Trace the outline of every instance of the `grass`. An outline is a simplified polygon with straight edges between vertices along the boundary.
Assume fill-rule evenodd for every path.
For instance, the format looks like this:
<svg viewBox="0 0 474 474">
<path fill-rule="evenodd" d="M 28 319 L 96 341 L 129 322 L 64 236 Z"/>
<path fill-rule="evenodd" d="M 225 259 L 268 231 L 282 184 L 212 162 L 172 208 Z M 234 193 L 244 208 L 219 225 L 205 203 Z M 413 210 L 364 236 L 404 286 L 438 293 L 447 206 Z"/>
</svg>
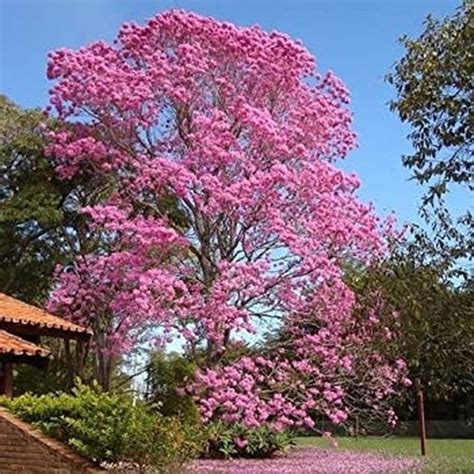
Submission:
<svg viewBox="0 0 474 474">
<path fill-rule="evenodd" d="M 437 473 L 444 474 L 450 473 L 469 474 L 474 473 L 474 440 L 444 439 L 428 439 L 427 444 L 426 466 L 422 473 Z M 344 449 L 358 451 L 370 451 L 393 455 L 410 456 L 420 456 L 420 443 L 418 438 L 404 437 L 360 437 L 359 439 L 342 437 L 337 439 L 339 445 L 339 449 Z M 328 447 L 327 441 L 319 437 L 306 437 L 297 439 L 298 444 L 304 446 L 315 446 Z"/>
</svg>

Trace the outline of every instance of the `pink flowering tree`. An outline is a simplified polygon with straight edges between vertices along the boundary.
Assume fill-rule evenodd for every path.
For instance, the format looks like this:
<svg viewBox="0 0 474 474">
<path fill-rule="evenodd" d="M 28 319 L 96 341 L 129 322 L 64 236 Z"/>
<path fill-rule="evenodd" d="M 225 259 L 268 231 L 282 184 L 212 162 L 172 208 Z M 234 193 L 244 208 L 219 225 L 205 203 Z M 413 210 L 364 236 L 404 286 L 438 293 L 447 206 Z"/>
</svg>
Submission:
<svg viewBox="0 0 474 474">
<path fill-rule="evenodd" d="M 106 204 L 85 209 L 92 227 L 108 244 L 108 251 L 81 256 L 72 269 L 58 275 L 58 285 L 49 308 L 91 326 L 102 339 L 94 341 L 105 359 L 127 351 L 143 338 L 158 334 L 163 342 L 179 335 L 201 366 L 191 390 L 197 398 L 205 421 L 217 419 L 253 426 L 268 424 L 278 429 L 289 426 L 314 426 L 313 414 L 323 413 L 335 422 L 343 422 L 363 405 L 382 412 L 384 399 L 396 390 L 403 377 L 403 362 L 391 360 L 372 343 L 386 336 L 375 310 L 372 319 L 355 317 L 356 298 L 343 279 L 346 263 L 367 266 L 385 254 L 381 223 L 370 206 L 357 200 L 358 179 L 339 170 L 335 164 L 355 146 L 347 88 L 333 73 L 318 74 L 314 59 L 302 45 L 277 32 L 267 33 L 257 27 L 243 28 L 181 11 L 170 11 L 150 19 L 144 26 L 124 24 L 113 44 L 97 42 L 75 51 L 62 49 L 49 55 L 48 77 L 55 81 L 51 91 L 51 107 L 69 127 L 60 133 L 51 132 L 49 151 L 63 180 L 88 171 L 103 175 L 111 185 Z M 284 327 L 286 336 L 272 353 L 240 358 L 229 364 L 222 363 L 230 346 L 266 328 Z M 179 227 L 161 203 L 171 197 L 187 224 Z"/>
</svg>

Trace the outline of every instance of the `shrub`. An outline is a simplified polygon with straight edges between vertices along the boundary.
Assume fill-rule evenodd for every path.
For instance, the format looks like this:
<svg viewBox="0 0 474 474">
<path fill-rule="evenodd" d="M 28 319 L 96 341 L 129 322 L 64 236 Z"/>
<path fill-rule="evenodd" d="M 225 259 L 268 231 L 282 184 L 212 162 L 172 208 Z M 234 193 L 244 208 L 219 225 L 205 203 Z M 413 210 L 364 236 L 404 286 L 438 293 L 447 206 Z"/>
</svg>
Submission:
<svg viewBox="0 0 474 474">
<path fill-rule="evenodd" d="M 233 457 L 262 458 L 268 457 L 276 453 L 286 452 L 290 447 L 294 445 L 294 436 L 287 430 L 277 432 L 265 426 L 252 429 L 248 428 L 241 424 L 229 424 L 220 422 L 216 422 L 208 426 L 207 431 L 207 441 L 204 449 L 203 456 L 211 458 L 229 458 Z"/>
<path fill-rule="evenodd" d="M 193 376 L 196 369 L 196 364 L 184 356 L 176 353 L 166 354 L 162 352 L 156 352 L 151 355 L 147 370 L 147 393 L 146 397 L 149 402 L 159 405 L 160 412 L 166 416 L 177 416 L 189 423 L 199 423 L 199 417 L 198 409 L 193 399 L 190 395 L 184 393 L 179 389 L 184 387 Z"/>
<path fill-rule="evenodd" d="M 82 385 L 75 388 L 72 394 L 41 395 L 37 396 L 26 394 L 12 400 L 2 400 L 2 404 L 23 420 L 33 424 L 46 433 L 71 446 L 81 454 L 99 463 L 129 463 L 139 466 L 152 466 L 158 470 L 168 469 L 173 465 L 178 465 L 197 454 L 201 449 L 199 432 L 196 426 L 185 425 L 176 418 L 165 417 L 143 403 L 136 403 L 127 395 L 102 392 L 98 387 L 87 387 Z"/>
<path fill-rule="evenodd" d="M 166 417 L 152 413 L 143 405 L 139 405 L 137 411 L 141 413 L 130 420 L 126 445 L 124 449 L 124 459 L 137 465 L 152 466 L 161 471 L 170 472 L 173 466 L 180 466 L 186 461 L 197 456 L 202 449 L 203 443 L 202 433 L 198 425 L 185 424 L 175 417 Z"/>
</svg>

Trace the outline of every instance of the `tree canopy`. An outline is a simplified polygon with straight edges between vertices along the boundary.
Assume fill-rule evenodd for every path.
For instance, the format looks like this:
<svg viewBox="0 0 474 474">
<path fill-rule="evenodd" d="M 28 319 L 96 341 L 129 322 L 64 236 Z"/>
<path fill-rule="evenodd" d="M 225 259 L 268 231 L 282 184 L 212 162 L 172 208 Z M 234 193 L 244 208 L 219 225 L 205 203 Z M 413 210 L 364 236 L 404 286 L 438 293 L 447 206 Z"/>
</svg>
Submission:
<svg viewBox="0 0 474 474">
<path fill-rule="evenodd" d="M 46 118 L 41 110 L 23 110 L 3 95 L 0 99 L 0 283 L 0 291 L 15 295 L 27 301 L 41 302 L 46 299 L 51 288 L 54 269 L 60 263 L 66 264 L 78 254 L 97 243 L 84 225 L 84 218 L 78 211 L 85 204 L 100 201 L 104 186 L 90 174 L 84 173 L 73 180 L 65 181 L 58 176 L 51 161 L 45 154 L 46 141 L 45 127 L 59 131 L 59 122 Z"/>
<path fill-rule="evenodd" d="M 448 189 L 449 184 L 454 183 L 465 185 L 472 190 L 473 174 L 473 147 L 472 106 L 474 87 L 473 71 L 474 61 L 474 54 L 470 46 L 474 41 L 473 7 L 467 2 L 451 17 L 441 20 L 428 16 L 424 24 L 424 30 L 418 38 L 412 39 L 404 35 L 400 40 L 405 49 L 405 55 L 395 65 L 392 72 L 388 76 L 388 82 L 394 86 L 397 96 L 391 103 L 391 108 L 398 113 L 401 119 L 413 128 L 409 136 L 415 149 L 412 154 L 404 157 L 404 164 L 412 170 L 415 178 L 421 183 L 431 183 L 426 198 L 428 200 L 442 196 Z"/>
<path fill-rule="evenodd" d="M 309 51 L 283 34 L 236 26 L 181 11 L 169 11 L 152 18 L 144 25 L 124 24 L 115 43 L 97 42 L 75 51 L 63 49 L 50 54 L 48 77 L 54 81 L 50 101 L 58 119 L 67 124 L 66 130 L 51 131 L 48 149 L 60 178 L 70 181 L 86 171 L 115 183 L 113 191 L 105 202 L 81 209 L 90 226 L 109 246 L 83 255 L 61 274 L 49 308 L 90 326 L 99 334 L 105 373 L 111 357 L 128 351 L 158 334 L 164 342 L 180 335 L 200 366 L 193 388 L 205 421 L 217 418 L 253 427 L 267 423 L 277 430 L 287 426 L 315 426 L 310 413 L 321 412 L 339 424 L 353 415 L 352 397 L 345 387 L 357 378 L 360 399 L 366 409 L 378 412 L 393 422 L 393 413 L 381 402 L 406 382 L 404 361 L 378 350 L 387 334 L 375 313 L 368 319 L 354 318 L 355 295 L 344 280 L 343 267 L 348 260 L 365 266 L 383 256 L 392 223 L 379 220 L 372 207 L 357 199 L 359 180 L 336 166 L 355 145 L 347 88 L 333 73 L 320 74 Z M 265 324 L 283 324 L 291 336 L 291 348 L 281 347 L 270 357 L 244 356 L 226 365 L 226 351 Z M 160 205 L 165 196 L 173 197 L 187 225 L 179 228 Z"/>
<path fill-rule="evenodd" d="M 43 142 L 39 128 L 44 119 L 43 114 L 37 110 L 24 111 L 3 96 L 0 99 L 0 261 L 0 291 L 12 293 L 29 301 L 44 298 L 49 287 L 54 267 L 59 260 L 62 252 L 61 245 L 56 238 L 51 239 L 61 224 L 64 217 L 62 207 L 65 192 L 53 169 L 52 165 L 45 157 L 43 151 Z"/>
<path fill-rule="evenodd" d="M 446 195 L 457 187 L 467 193 L 472 192 L 474 175 L 473 142 L 474 56 L 472 45 L 474 41 L 474 9 L 471 2 L 465 2 L 451 17 L 438 20 L 429 15 L 425 21 L 423 31 L 418 38 L 401 37 L 401 43 L 405 49 L 404 55 L 395 65 L 387 77 L 396 94 L 389 107 L 412 128 L 408 136 L 413 147 L 413 152 L 403 157 L 403 164 L 412 171 L 415 180 L 426 187 L 421 209 L 422 215 L 432 227 L 433 234 L 430 240 L 419 231 L 419 238 L 423 240 L 426 250 L 431 243 L 431 255 L 434 259 L 455 262 L 465 258 L 472 258 L 474 225 L 467 198 L 465 205 L 461 204 L 461 211 L 453 215 L 445 204 Z"/>
</svg>

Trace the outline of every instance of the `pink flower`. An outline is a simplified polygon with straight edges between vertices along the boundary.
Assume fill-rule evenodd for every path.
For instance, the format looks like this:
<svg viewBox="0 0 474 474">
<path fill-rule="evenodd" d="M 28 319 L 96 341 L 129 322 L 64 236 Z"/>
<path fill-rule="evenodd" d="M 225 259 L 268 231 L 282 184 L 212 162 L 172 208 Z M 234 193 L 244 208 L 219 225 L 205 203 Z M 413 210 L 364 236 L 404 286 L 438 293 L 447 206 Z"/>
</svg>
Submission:
<svg viewBox="0 0 474 474">
<path fill-rule="evenodd" d="M 315 415 L 327 415 L 336 423 L 344 423 L 355 409 L 363 408 L 386 419 L 388 398 L 405 382 L 406 368 L 377 349 L 393 336 L 380 322 L 385 303 L 379 295 L 365 295 L 372 304 L 367 314 L 361 314 L 357 297 L 345 280 L 345 261 L 364 269 L 385 255 L 388 241 L 373 207 L 356 197 L 360 181 L 337 165 L 356 144 L 347 88 L 331 71 L 321 75 L 311 54 L 299 43 L 282 34 L 232 25 L 184 11 L 172 10 L 152 17 L 145 25 L 124 24 L 115 43 L 96 42 L 76 50 L 61 49 L 49 55 L 47 76 L 54 82 L 50 95 L 50 107 L 67 128 L 49 131 L 47 152 L 61 180 L 80 179 L 98 183 L 100 202 L 80 202 L 88 234 L 99 246 L 58 271 L 56 284 L 49 303 L 50 310 L 94 329 L 92 345 L 98 357 L 116 358 L 157 341 L 163 345 L 180 336 L 191 353 L 205 355 L 193 380 L 188 382 L 185 390 L 195 397 L 205 423 L 217 419 L 231 420 L 251 428 L 267 425 L 278 431 L 292 425 L 313 427 Z M 280 327 L 285 337 L 271 351 L 257 355 L 245 350 L 250 333 L 260 337 L 262 327 Z M 356 407 L 349 394 L 355 384 L 359 399 Z M 394 224 L 391 218 L 385 227 L 392 233 Z M 242 354 L 235 359 L 226 355 Z"/>
<path fill-rule="evenodd" d="M 245 439 L 241 437 L 236 437 L 238 438 L 234 438 L 234 443 L 239 449 L 243 449 L 248 445 L 248 441 Z"/>
</svg>

